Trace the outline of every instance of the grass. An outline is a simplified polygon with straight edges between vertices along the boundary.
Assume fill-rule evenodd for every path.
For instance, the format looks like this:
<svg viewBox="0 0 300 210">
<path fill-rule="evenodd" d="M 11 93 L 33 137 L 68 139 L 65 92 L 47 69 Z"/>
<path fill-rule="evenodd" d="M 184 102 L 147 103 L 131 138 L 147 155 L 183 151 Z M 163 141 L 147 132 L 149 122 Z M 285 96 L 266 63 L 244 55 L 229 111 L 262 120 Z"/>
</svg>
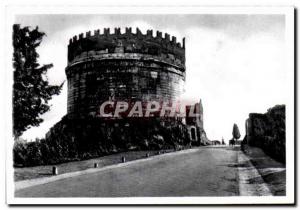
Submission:
<svg viewBox="0 0 300 210">
<path fill-rule="evenodd" d="M 98 163 L 98 167 L 102 167 L 119 163 L 121 163 L 121 158 L 125 156 L 126 162 L 129 161 L 145 158 L 148 152 L 150 156 L 157 155 L 159 151 L 151 151 L 133 151 L 114 154 L 97 158 L 90 159 L 81 161 L 76 161 L 59 164 L 56 165 L 58 169 L 58 173 L 61 174 L 89 169 L 94 167 L 94 163 Z M 43 165 L 43 166 L 28 167 L 20 168 L 14 168 L 14 180 L 17 181 L 52 176 L 52 168 L 54 165 Z M 171 152 L 175 150 L 164 150 L 164 152 Z"/>
</svg>

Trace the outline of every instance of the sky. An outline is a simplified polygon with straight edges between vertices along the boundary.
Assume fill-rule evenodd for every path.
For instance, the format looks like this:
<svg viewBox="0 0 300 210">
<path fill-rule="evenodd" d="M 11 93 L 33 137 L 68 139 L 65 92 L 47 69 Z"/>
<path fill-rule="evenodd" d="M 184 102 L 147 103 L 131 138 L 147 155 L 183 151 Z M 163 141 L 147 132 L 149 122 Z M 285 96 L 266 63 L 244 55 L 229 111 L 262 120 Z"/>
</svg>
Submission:
<svg viewBox="0 0 300 210">
<path fill-rule="evenodd" d="M 186 76 L 185 91 L 181 99 L 197 102 L 201 99 L 204 111 L 204 128 L 210 140 L 223 139 L 227 142 L 232 136 L 233 123 L 237 123 L 243 139 L 245 132 L 245 122 L 250 112 L 265 113 L 267 109 L 278 104 L 285 104 L 287 100 L 288 85 L 285 52 L 285 15 L 227 15 L 191 14 L 189 15 L 21 15 L 15 17 L 15 22 L 24 26 L 39 27 L 39 30 L 45 32 L 47 36 L 43 40 L 41 46 L 37 49 L 40 55 L 39 64 L 53 63 L 54 67 L 48 71 L 48 78 L 51 84 L 60 84 L 66 80 L 65 69 L 67 65 L 67 46 L 70 38 L 86 31 L 98 29 L 102 30 L 106 27 L 110 27 L 112 32 L 114 27 L 121 27 L 121 31 L 125 33 L 125 27 L 132 27 L 134 33 L 137 26 L 145 34 L 147 29 L 159 30 L 172 36 L 176 36 L 178 41 L 186 37 Z M 32 127 L 23 134 L 22 138 L 29 140 L 44 137 L 47 131 L 67 113 L 67 83 L 65 83 L 61 94 L 50 100 L 51 110 L 43 115 L 44 122 L 38 127 Z"/>
</svg>

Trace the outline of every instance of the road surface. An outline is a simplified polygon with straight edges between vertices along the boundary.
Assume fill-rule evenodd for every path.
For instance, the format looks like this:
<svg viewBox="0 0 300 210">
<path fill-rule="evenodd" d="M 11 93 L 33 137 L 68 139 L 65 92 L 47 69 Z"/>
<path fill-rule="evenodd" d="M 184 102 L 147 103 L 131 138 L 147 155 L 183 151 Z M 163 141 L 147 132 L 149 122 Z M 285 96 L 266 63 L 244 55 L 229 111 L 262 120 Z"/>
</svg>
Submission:
<svg viewBox="0 0 300 210">
<path fill-rule="evenodd" d="M 87 174 L 71 177 L 40 185 L 29 187 L 15 192 L 15 197 L 117 197 L 140 196 L 150 197 L 155 196 L 165 196 L 163 197 L 174 196 L 232 196 L 239 195 L 239 185 L 237 156 L 239 148 L 221 147 L 203 147 L 191 152 L 161 155 L 149 160 L 94 173 Z"/>
</svg>

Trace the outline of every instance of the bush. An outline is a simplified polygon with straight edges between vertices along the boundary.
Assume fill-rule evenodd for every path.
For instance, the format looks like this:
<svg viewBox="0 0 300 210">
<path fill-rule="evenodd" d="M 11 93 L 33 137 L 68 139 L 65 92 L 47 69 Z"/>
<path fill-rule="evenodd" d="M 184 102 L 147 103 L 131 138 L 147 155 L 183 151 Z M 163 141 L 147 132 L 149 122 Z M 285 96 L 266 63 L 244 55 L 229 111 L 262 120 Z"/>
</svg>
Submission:
<svg viewBox="0 0 300 210">
<path fill-rule="evenodd" d="M 166 123 L 162 124 L 158 119 L 132 119 L 132 121 L 109 121 L 104 123 L 100 119 L 70 120 L 65 117 L 53 127 L 47 135 L 47 138 L 28 143 L 24 142 L 16 142 L 13 151 L 15 166 L 33 166 L 45 164 L 55 164 L 75 160 L 79 160 L 93 158 L 119 152 L 142 149 L 145 150 L 151 150 L 175 148 L 175 146 L 191 144 L 188 136 L 187 129 L 180 123 Z"/>
<path fill-rule="evenodd" d="M 27 145 L 23 142 L 15 142 L 13 149 L 13 157 L 14 165 L 17 166 L 24 166 L 27 160 L 27 147 L 26 147 Z"/>
</svg>

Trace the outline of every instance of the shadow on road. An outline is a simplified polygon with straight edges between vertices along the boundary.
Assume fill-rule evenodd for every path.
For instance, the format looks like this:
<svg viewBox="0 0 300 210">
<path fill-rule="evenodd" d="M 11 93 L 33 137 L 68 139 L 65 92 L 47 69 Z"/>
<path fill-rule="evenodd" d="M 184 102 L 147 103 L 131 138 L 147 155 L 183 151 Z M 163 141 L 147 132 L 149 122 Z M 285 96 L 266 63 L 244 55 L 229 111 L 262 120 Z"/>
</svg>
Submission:
<svg viewBox="0 0 300 210">
<path fill-rule="evenodd" d="M 246 162 L 242 162 L 244 163 L 240 163 L 228 164 L 225 166 L 237 168 L 240 167 L 249 167 L 249 164 Z"/>
<path fill-rule="evenodd" d="M 225 150 L 236 151 L 240 151 L 241 150 L 239 146 L 237 147 L 233 147 L 229 146 L 225 148 L 227 149 Z"/>
<path fill-rule="evenodd" d="M 252 178 L 245 180 L 250 184 L 261 184 L 265 183 L 261 176 Z"/>
<path fill-rule="evenodd" d="M 37 173 L 41 176 L 48 176 L 52 175 L 52 173 Z"/>
</svg>

